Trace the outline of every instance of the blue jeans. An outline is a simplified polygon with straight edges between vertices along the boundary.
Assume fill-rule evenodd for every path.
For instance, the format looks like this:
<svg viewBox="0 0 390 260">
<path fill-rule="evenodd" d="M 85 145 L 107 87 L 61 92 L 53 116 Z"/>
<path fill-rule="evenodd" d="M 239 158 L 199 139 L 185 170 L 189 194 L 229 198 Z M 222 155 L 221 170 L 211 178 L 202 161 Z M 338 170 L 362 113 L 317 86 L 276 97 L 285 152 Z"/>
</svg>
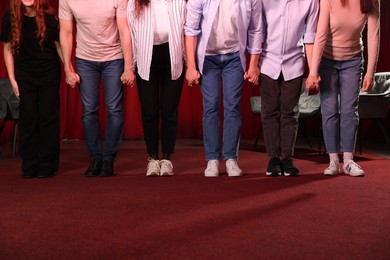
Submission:
<svg viewBox="0 0 390 260">
<path fill-rule="evenodd" d="M 348 152 L 354 152 L 357 132 L 359 123 L 358 108 L 358 101 L 362 75 L 363 71 L 363 57 L 360 55 L 349 60 L 339 61 L 322 58 L 319 71 L 321 77 L 320 88 L 320 92 L 322 119 L 322 123 L 325 145 L 329 153 Z"/>
<path fill-rule="evenodd" d="M 203 135 L 206 160 L 217 159 L 222 158 L 222 145 L 223 147 L 223 159 L 238 159 L 238 151 L 241 125 L 240 102 L 242 94 L 243 80 L 243 71 L 240 59 L 239 52 L 230 54 L 206 56 L 205 58 L 201 82 L 201 89 L 203 97 Z M 222 79 L 223 93 L 224 121 L 223 124 L 223 145 L 221 144 L 220 117 L 221 91 L 221 81 Z"/>
<path fill-rule="evenodd" d="M 80 91 L 83 110 L 82 119 L 88 154 L 91 159 L 98 158 L 109 161 L 114 161 L 117 153 L 120 147 L 122 137 L 123 125 L 123 86 L 120 79 L 124 69 L 124 63 L 123 59 L 104 62 L 99 62 L 84 60 L 76 57 L 77 72 L 80 77 Z M 100 81 L 102 77 L 104 88 L 104 98 L 108 114 L 107 126 L 105 133 L 105 145 L 103 150 L 103 143 L 100 131 L 99 122 L 99 113 L 98 115 L 99 105 Z"/>
</svg>

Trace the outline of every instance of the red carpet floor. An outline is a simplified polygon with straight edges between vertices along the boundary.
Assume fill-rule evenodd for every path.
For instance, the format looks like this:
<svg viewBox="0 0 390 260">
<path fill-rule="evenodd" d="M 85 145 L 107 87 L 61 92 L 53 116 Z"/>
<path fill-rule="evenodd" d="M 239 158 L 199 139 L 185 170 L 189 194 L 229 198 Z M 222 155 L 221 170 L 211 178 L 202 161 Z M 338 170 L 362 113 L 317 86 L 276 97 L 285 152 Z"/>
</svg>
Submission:
<svg viewBox="0 0 390 260">
<path fill-rule="evenodd" d="M 21 179 L 20 174 L 20 158 L 0 160 L 0 259 L 390 259 L 390 186 L 389 159 L 366 153 L 355 158 L 368 173 L 364 178 L 355 178 L 343 175 L 336 177 L 324 177 L 322 173 L 327 161 L 326 157 L 318 155 L 317 151 L 301 148 L 296 150 L 295 164 L 302 170 L 299 177 L 266 177 L 264 173 L 268 161 L 261 145 L 256 152 L 251 148 L 252 142 L 242 142 L 239 162 L 246 175 L 240 178 L 229 178 L 224 174 L 217 178 L 204 178 L 203 171 L 205 166 L 203 148 L 200 140 L 180 140 L 173 158 L 175 177 L 145 178 L 146 157 L 143 141 L 124 141 L 115 166 L 116 176 L 109 178 L 85 178 L 83 173 L 88 163 L 83 141 L 64 141 L 62 145 L 60 173 L 52 179 Z M 220 171 L 226 170 L 223 163 Z"/>
</svg>

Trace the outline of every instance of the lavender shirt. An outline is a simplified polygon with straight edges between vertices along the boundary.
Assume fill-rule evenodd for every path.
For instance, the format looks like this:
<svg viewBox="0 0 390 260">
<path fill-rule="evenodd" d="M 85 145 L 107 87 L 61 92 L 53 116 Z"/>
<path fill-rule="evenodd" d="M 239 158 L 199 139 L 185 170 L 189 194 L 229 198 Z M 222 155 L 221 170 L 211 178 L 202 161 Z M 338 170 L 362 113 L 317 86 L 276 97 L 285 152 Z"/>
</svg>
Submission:
<svg viewBox="0 0 390 260">
<path fill-rule="evenodd" d="M 285 80 L 290 80 L 303 75 L 305 68 L 304 44 L 313 44 L 315 38 L 317 25 L 319 8 L 319 0 L 261 0 L 262 8 L 263 25 L 261 38 L 264 39 L 262 47 L 262 53 L 260 61 L 261 73 L 262 73 L 276 80 L 282 72 Z"/>
<path fill-rule="evenodd" d="M 242 65 L 244 72 L 246 69 L 246 50 L 251 54 L 259 54 L 261 51 L 261 41 L 262 41 L 260 29 L 261 29 L 261 8 L 260 1 L 256 0 L 234 0 L 234 9 L 237 13 L 239 39 L 239 51 Z M 221 0 L 189 0 L 187 4 L 186 23 L 185 21 L 184 31 L 185 35 L 192 36 L 197 36 L 201 33 L 200 37 L 198 39 L 197 54 L 197 58 L 199 70 L 202 73 L 205 54 L 211 31 L 213 24 L 214 18 Z"/>
</svg>

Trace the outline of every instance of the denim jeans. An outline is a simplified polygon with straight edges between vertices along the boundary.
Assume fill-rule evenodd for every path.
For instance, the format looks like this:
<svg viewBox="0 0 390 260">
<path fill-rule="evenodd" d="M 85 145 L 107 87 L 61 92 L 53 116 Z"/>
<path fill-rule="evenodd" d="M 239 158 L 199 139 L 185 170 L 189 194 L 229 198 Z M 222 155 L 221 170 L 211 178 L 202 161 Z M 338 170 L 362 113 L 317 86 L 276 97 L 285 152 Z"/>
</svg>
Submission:
<svg viewBox="0 0 390 260">
<path fill-rule="evenodd" d="M 203 97 L 203 135 L 206 160 L 225 158 L 224 159 L 238 159 L 238 151 L 241 125 L 240 102 L 242 94 L 243 80 L 243 71 L 240 59 L 239 52 L 230 54 L 206 56 L 204 61 L 203 72 L 201 82 L 201 89 Z M 223 121 L 223 139 L 221 144 L 220 115 L 221 95 L 223 92 L 224 123 Z M 221 79 L 223 88 L 221 94 Z"/>
<path fill-rule="evenodd" d="M 114 161 L 117 153 L 120 147 L 122 137 L 123 125 L 123 86 L 121 82 L 120 77 L 124 69 L 124 63 L 123 59 L 103 62 L 97 62 L 76 58 L 77 73 L 80 75 L 80 92 L 83 110 L 82 119 L 88 154 L 91 159 L 98 158 L 102 158 L 103 160 Z M 99 125 L 99 113 L 98 115 L 99 105 L 100 81 L 102 77 L 104 88 L 104 98 L 108 115 L 107 125 L 105 133 L 105 143 L 104 147 Z"/>
<path fill-rule="evenodd" d="M 362 75 L 363 71 L 363 57 L 360 55 L 349 60 L 341 61 L 332 60 L 323 58 L 320 65 L 319 72 L 321 77 L 320 88 L 320 92 L 322 119 L 322 123 L 325 145 L 329 153 L 346 152 L 354 152 L 357 132 L 359 122 L 358 109 L 358 101 Z"/>
</svg>

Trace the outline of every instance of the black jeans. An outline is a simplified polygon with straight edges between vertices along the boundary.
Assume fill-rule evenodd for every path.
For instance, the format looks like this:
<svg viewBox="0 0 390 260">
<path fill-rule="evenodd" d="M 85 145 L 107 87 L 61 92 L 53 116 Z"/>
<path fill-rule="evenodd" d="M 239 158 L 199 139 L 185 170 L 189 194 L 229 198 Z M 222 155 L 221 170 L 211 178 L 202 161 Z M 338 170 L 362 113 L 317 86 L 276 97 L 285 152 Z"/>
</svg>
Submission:
<svg viewBox="0 0 390 260">
<path fill-rule="evenodd" d="M 261 114 L 264 138 L 267 154 L 272 157 L 279 156 L 292 156 L 294 151 L 295 142 L 298 129 L 298 105 L 302 84 L 303 77 L 299 77 L 288 81 L 285 81 L 282 75 L 276 80 L 269 77 L 267 75 L 261 74 L 261 82 L 260 87 L 262 104 L 261 102 Z"/>
<path fill-rule="evenodd" d="M 171 67 L 168 43 L 160 45 L 153 46 L 153 54 L 149 80 L 143 80 L 137 72 L 137 82 L 138 92 L 141 104 L 144 135 L 148 154 L 158 154 L 159 145 L 160 113 L 161 115 L 161 138 L 162 154 L 173 154 L 176 140 L 176 135 L 178 123 L 178 108 L 182 90 L 184 78 L 184 69 L 181 76 L 176 80 L 171 80 Z"/>
<path fill-rule="evenodd" d="M 23 161 L 22 168 L 23 171 L 58 171 L 60 145 L 60 111 L 59 88 L 60 82 L 52 82 L 48 84 L 33 83 L 20 80 L 18 83 L 20 93 L 19 130 L 19 153 Z"/>
</svg>

